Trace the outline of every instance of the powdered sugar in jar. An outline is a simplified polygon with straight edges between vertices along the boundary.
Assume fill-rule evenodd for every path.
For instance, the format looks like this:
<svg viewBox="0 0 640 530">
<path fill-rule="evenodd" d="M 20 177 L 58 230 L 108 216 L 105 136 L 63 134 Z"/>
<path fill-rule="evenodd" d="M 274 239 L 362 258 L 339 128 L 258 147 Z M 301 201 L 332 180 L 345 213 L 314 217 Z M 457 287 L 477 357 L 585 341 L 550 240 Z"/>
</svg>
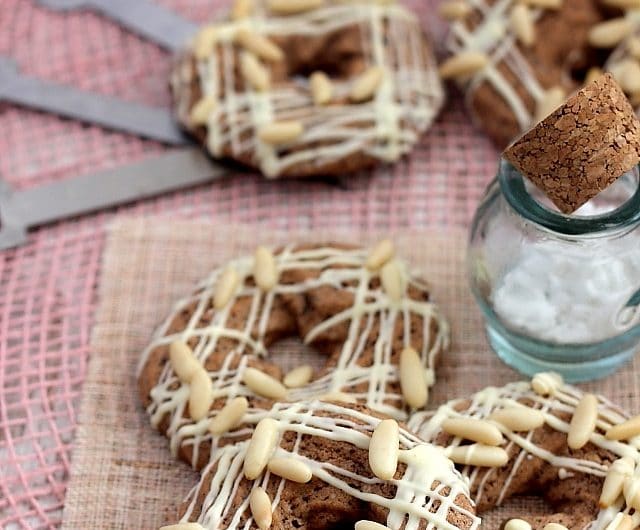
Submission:
<svg viewBox="0 0 640 530">
<path fill-rule="evenodd" d="M 591 379 L 609 374 L 636 352 L 640 339 L 640 319 L 634 295 L 640 288 L 640 200 L 639 173 L 637 167 L 625 174 L 613 185 L 570 216 L 563 215 L 553 208 L 534 187 L 528 185 L 519 172 L 508 162 L 502 160 L 498 176 L 490 186 L 476 214 L 472 228 L 468 258 L 471 287 L 486 319 L 487 336 L 494 350 L 506 362 L 527 375 L 544 370 L 555 370 L 571 381 Z"/>
</svg>

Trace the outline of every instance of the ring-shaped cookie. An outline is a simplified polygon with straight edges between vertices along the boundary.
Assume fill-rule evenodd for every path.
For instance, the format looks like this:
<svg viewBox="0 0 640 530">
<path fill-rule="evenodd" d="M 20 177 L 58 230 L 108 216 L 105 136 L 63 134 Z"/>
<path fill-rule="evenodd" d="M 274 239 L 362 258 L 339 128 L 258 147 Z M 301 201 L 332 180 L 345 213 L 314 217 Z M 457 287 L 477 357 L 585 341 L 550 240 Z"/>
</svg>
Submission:
<svg viewBox="0 0 640 530">
<path fill-rule="evenodd" d="M 384 162 L 392 162 L 409 152 L 432 123 L 444 102 L 444 93 L 430 45 L 415 14 L 393 1 L 289 0 L 239 0 L 230 19 L 205 27 L 196 35 L 191 49 L 178 59 L 171 81 L 179 121 L 217 158 L 231 158 L 259 170 L 269 178 L 340 175 Z"/>
<path fill-rule="evenodd" d="M 553 373 L 539 373 L 531 381 L 515 382 L 499 388 L 489 387 L 469 397 L 450 401 L 434 412 L 419 412 L 410 419 L 409 427 L 423 439 L 446 447 L 446 453 L 458 464 L 461 472 L 470 479 L 471 494 L 480 515 L 516 495 L 542 495 L 557 513 L 537 517 L 524 513 L 518 516 L 536 530 L 541 530 L 551 523 L 558 524 L 570 529 L 621 530 L 637 528 L 640 524 L 640 417 L 629 420 L 630 416 L 603 397 L 585 393 L 574 387 L 564 384 L 560 376 Z M 514 529 L 528 527 L 513 525 Z"/>
<path fill-rule="evenodd" d="M 405 264 L 394 256 L 393 244 L 386 239 L 370 250 L 339 245 L 291 245 L 273 253 L 260 246 L 254 256 L 243 257 L 213 271 L 189 297 L 179 301 L 142 355 L 138 378 L 141 397 L 155 427 L 168 435 L 172 452 L 200 469 L 208 462 L 212 446 L 221 446 L 246 438 L 275 401 L 298 401 L 321 397 L 359 402 L 390 416 L 405 420 L 408 409 L 425 406 L 439 353 L 448 344 L 448 327 L 437 306 L 430 301 L 428 287 L 408 272 Z M 292 389 L 284 386 L 280 368 L 268 360 L 268 349 L 275 341 L 295 335 L 327 357 L 325 366 L 312 377 L 312 370 L 305 368 L 283 379 Z"/>
<path fill-rule="evenodd" d="M 294 528 L 321 530 L 352 528 L 359 530 L 476 530 L 479 525 L 466 483 L 441 448 L 423 442 L 403 426 L 361 406 L 330 402 L 314 401 L 294 403 L 277 403 L 264 417 L 250 440 L 219 448 L 202 472 L 200 483 L 194 488 L 180 509 L 180 524 L 163 528 L 188 530 Z"/>
</svg>

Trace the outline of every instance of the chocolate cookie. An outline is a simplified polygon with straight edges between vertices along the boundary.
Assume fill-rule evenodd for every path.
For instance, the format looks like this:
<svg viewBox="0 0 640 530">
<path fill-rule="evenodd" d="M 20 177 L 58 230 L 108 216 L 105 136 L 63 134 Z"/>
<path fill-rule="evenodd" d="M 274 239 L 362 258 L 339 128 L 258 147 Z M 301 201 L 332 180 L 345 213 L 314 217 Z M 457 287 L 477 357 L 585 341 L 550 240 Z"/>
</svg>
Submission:
<svg viewBox="0 0 640 530">
<path fill-rule="evenodd" d="M 204 27 L 195 38 L 192 47 L 178 58 L 170 81 L 179 120 L 216 158 L 231 158 L 259 170 L 267 177 L 302 177 L 316 175 L 340 175 L 385 162 L 396 161 L 410 150 L 429 127 L 443 104 L 444 96 L 431 46 L 414 14 L 393 2 L 323 0 L 237 0 L 230 19 Z"/>
<path fill-rule="evenodd" d="M 248 438 L 263 413 L 277 401 L 299 401 L 321 397 L 358 402 L 398 419 L 407 418 L 407 409 L 424 407 L 439 354 L 448 345 L 448 327 L 436 305 L 430 301 L 428 286 L 408 273 L 406 265 L 394 256 L 393 244 L 386 239 L 369 251 L 343 245 L 290 245 L 273 253 L 261 246 L 254 255 L 238 259 L 212 272 L 191 295 L 179 302 L 143 353 L 139 368 L 139 392 L 154 426 L 170 438 L 171 451 L 200 469 L 208 462 L 212 446 L 224 446 Z M 316 373 L 306 365 L 283 377 L 280 368 L 268 360 L 268 347 L 276 341 L 289 336 L 297 336 L 326 356 L 326 365 Z"/>
<path fill-rule="evenodd" d="M 424 439 L 445 447 L 445 452 L 471 481 L 471 493 L 480 515 L 516 495 L 542 495 L 557 513 L 533 517 L 523 513 L 521 517 L 526 523 L 514 524 L 509 528 L 532 528 L 541 530 L 551 522 L 571 529 L 632 529 L 640 525 L 640 455 L 639 451 L 640 417 L 629 420 L 629 416 L 603 397 L 585 393 L 564 383 L 559 375 L 552 373 L 536 374 L 531 382 L 512 383 L 500 388 L 490 387 L 467 398 L 452 400 L 434 412 L 414 414 L 408 426 Z"/>
<path fill-rule="evenodd" d="M 190 494 L 180 509 L 180 523 L 164 529 L 245 529 L 290 528 L 324 530 L 349 527 L 358 530 L 410 529 L 425 530 L 477 529 L 479 525 L 466 483 L 440 448 L 423 442 L 403 426 L 361 406 L 330 402 L 313 401 L 275 404 L 272 409 L 263 413 L 251 439 L 219 449 L 203 471 L 200 483 Z"/>
<path fill-rule="evenodd" d="M 611 48 L 627 37 L 634 24 L 633 14 L 634 4 L 623 0 L 486 0 L 468 3 L 464 0 L 446 0 L 441 12 L 452 20 L 447 48 L 452 55 L 441 66 L 440 71 L 444 77 L 456 79 L 465 92 L 466 102 L 476 123 L 502 148 L 562 104 L 569 95 L 594 76 L 590 69 L 602 65 Z M 631 11 L 626 18 L 618 18 L 624 5 Z"/>
</svg>

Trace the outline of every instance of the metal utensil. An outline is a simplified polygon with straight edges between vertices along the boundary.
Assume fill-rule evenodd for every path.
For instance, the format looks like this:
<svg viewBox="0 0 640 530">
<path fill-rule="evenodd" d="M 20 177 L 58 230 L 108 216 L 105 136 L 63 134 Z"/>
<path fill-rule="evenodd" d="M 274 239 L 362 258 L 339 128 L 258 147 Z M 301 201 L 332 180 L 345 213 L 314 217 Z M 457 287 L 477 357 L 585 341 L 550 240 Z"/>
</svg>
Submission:
<svg viewBox="0 0 640 530">
<path fill-rule="evenodd" d="M 63 181 L 14 192 L 8 184 L 0 179 L 0 250 L 21 245 L 27 241 L 27 230 L 47 223 L 138 200 L 181 188 L 192 186 L 221 178 L 230 171 L 225 167 L 214 163 L 197 147 L 176 150 L 129 165 L 85 175 Z"/>
<path fill-rule="evenodd" d="M 0 100 L 93 124 L 170 144 L 187 144 L 189 140 L 179 127 L 168 109 L 150 107 L 142 104 L 129 102 L 100 94 L 84 91 L 68 86 L 45 81 L 20 74 L 14 62 L 9 59 L 0 57 Z"/>
<path fill-rule="evenodd" d="M 189 38 L 197 32 L 198 25 L 161 6 L 147 0 L 36 0 L 40 4 L 54 10 L 64 11 L 80 9 L 89 9 L 107 17 L 142 37 L 170 50 L 176 50 L 185 46 Z"/>
</svg>

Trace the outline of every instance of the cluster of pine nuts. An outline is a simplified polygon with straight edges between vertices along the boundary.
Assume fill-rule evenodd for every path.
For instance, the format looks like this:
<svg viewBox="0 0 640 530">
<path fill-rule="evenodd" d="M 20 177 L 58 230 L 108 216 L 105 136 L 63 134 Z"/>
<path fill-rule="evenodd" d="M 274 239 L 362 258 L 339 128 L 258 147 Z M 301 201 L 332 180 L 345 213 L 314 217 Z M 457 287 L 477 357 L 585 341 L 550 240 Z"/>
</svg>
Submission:
<svg viewBox="0 0 640 530">
<path fill-rule="evenodd" d="M 240 72 L 248 87 L 259 93 L 267 92 L 272 88 L 271 73 L 267 65 L 283 61 L 285 57 L 284 51 L 272 40 L 242 26 L 234 34 L 233 41 L 241 50 L 239 56 Z M 290 144 L 304 134 L 304 125 L 298 120 L 274 121 L 262 126 L 257 133 L 259 140 L 267 144 L 275 146 Z M 373 66 L 363 72 L 353 80 L 348 96 L 349 101 L 353 103 L 362 103 L 373 99 L 384 80 L 385 72 L 381 67 Z M 294 15 L 321 8 L 326 0 L 268 0 L 266 6 L 273 15 L 280 16 Z M 315 71 L 310 76 L 308 82 L 311 98 L 315 106 L 324 106 L 331 103 L 335 91 L 333 83 L 327 74 L 321 71 Z M 215 25 L 209 25 L 200 30 L 194 39 L 193 46 L 194 55 L 197 60 L 205 61 L 214 50 L 218 39 L 218 32 Z M 189 115 L 191 123 L 195 126 L 205 126 L 217 105 L 215 99 L 209 95 L 205 95 L 193 105 Z M 254 12 L 253 0 L 235 0 L 231 13 L 231 19 L 236 22 L 250 17 Z M 381 3 L 390 3 L 385 0 L 380 0 Z"/>
</svg>

